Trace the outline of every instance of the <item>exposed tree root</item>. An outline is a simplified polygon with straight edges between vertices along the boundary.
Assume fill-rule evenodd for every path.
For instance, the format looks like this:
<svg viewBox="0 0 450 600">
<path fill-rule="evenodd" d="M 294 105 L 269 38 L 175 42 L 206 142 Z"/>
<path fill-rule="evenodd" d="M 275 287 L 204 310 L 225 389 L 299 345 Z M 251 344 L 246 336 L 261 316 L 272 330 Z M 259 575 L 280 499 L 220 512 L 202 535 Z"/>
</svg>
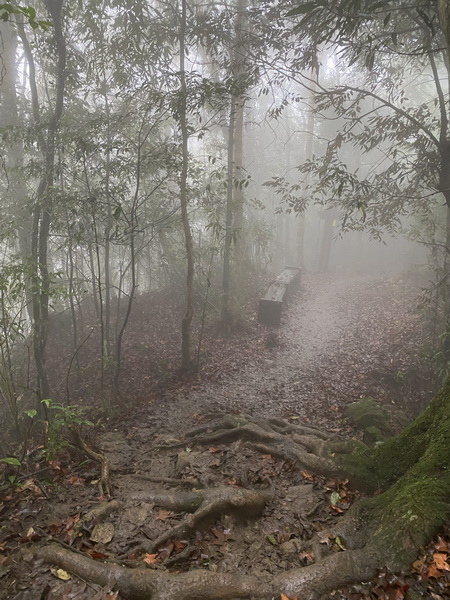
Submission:
<svg viewBox="0 0 450 600">
<path fill-rule="evenodd" d="M 313 565 L 284 572 L 271 579 L 233 573 L 215 573 L 200 569 L 184 573 L 174 574 L 157 570 L 137 568 L 133 569 L 109 563 L 101 563 L 73 552 L 54 544 L 36 550 L 36 556 L 60 567 L 84 579 L 118 591 L 122 597 L 131 600 L 219 600 L 233 600 L 237 598 L 268 599 L 278 597 L 282 593 L 290 597 L 298 596 L 306 599 L 326 592 L 352 582 L 364 580 L 374 576 L 378 568 L 382 566 L 377 554 L 366 548 L 361 550 L 336 553 Z"/>
<path fill-rule="evenodd" d="M 233 442 L 239 440 L 245 441 L 255 449 L 259 451 L 289 460 L 301 467 L 331 477 L 340 477 L 346 475 L 332 458 L 334 454 L 346 448 L 345 444 L 326 434 L 314 428 L 290 425 L 279 419 L 264 420 L 246 415 L 226 415 L 209 424 L 190 430 L 185 436 L 192 439 L 195 444 L 208 445 Z"/>
<path fill-rule="evenodd" d="M 116 500 L 112 500 L 108 502 L 103 502 L 89 511 L 89 512 L 84 515 L 82 522 L 87 525 L 93 523 L 98 523 L 102 521 L 112 513 L 120 510 L 123 506 L 123 502 Z"/>
<path fill-rule="evenodd" d="M 157 569 L 130 569 L 118 564 L 102 563 L 52 544 L 35 550 L 37 556 L 87 580 L 118 590 L 123 597 L 132 600 L 212 600 L 273 599 L 282 593 L 291 598 L 296 596 L 307 600 L 353 582 L 371 579 L 378 569 L 386 565 L 393 570 L 401 568 L 413 559 L 419 547 L 434 535 L 449 513 L 450 478 L 448 472 L 450 417 L 449 402 L 450 384 L 434 402 L 434 413 L 429 410 L 401 434 L 369 454 L 361 454 L 359 447 L 341 442 L 314 429 L 291 425 L 277 419 L 265 420 L 245 416 L 223 415 L 214 422 L 190 431 L 187 436 L 196 444 L 214 444 L 242 440 L 258 450 L 291 460 L 302 467 L 327 475 L 340 476 L 345 474 L 336 457 L 348 456 L 349 475 L 365 459 L 368 475 L 385 485 L 385 492 L 354 504 L 340 521 L 332 535 L 340 535 L 347 550 L 336 552 L 318 552 L 316 563 L 302 568 L 289 570 L 267 578 L 231 573 L 212 572 L 200 569 L 177 574 Z M 137 494 L 133 497 L 174 510 L 191 513 L 184 521 L 152 542 L 152 551 L 169 539 L 189 536 L 223 514 L 231 514 L 245 519 L 260 516 L 270 496 L 265 493 L 229 487 L 210 490 L 196 490 L 174 493 L 161 492 Z M 404 448 L 414 448 L 416 452 L 407 454 Z M 317 541 L 312 540 L 310 545 L 317 547 Z"/>
<path fill-rule="evenodd" d="M 153 494 L 145 492 L 134 494 L 132 498 L 154 503 L 162 507 L 177 511 L 190 513 L 183 522 L 164 533 L 152 542 L 141 545 L 146 552 L 153 552 L 161 545 L 172 539 L 184 539 L 191 536 L 195 531 L 204 529 L 222 515 L 232 515 L 239 519 L 250 519 L 259 517 L 270 498 L 268 494 L 260 492 L 230 487 L 221 487 L 221 488 L 174 494 L 155 493 Z"/>
<path fill-rule="evenodd" d="M 259 578 L 233 574 L 214 573 L 202 570 L 197 570 L 185 573 L 173 574 L 147 569 L 130 569 L 118 565 L 101 563 L 71 552 L 55 544 L 52 544 L 37 550 L 36 556 L 54 564 L 84 579 L 119 591 L 121 596 L 130 600 L 214 600 L 231 600 L 237 598 L 268 598 L 271 594 L 271 587 L 268 582 L 264 582 Z"/>
<path fill-rule="evenodd" d="M 109 498 L 111 497 L 110 468 L 108 459 L 102 454 L 92 449 L 82 437 L 78 428 L 73 428 L 71 430 L 80 449 L 89 457 L 100 463 L 101 467 L 101 471 L 100 478 L 98 483 L 100 495 Z"/>
<path fill-rule="evenodd" d="M 169 486 L 174 487 L 186 487 L 196 489 L 204 488 L 204 484 L 200 481 L 196 479 L 180 479 L 164 477 L 154 477 L 138 474 L 134 476 L 140 479 L 156 483 L 163 483 Z"/>
</svg>

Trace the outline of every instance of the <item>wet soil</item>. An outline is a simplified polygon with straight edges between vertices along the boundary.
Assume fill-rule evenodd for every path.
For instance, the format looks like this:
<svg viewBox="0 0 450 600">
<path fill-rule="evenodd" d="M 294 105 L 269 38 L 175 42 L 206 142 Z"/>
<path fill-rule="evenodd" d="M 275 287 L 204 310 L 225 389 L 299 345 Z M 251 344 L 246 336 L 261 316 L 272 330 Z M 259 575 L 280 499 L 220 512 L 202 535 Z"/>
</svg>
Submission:
<svg viewBox="0 0 450 600">
<path fill-rule="evenodd" d="M 424 315 L 420 307 L 420 284 L 403 279 L 380 279 L 330 275 L 307 275 L 284 313 L 282 326 L 277 330 L 253 323 L 249 332 L 225 340 L 211 338 L 207 350 L 209 356 L 198 376 L 151 392 L 136 405 L 134 398 L 129 400 L 134 409 L 98 431 L 94 441 L 110 462 L 114 497 L 124 504 L 102 523 L 83 524 L 83 515 L 99 502 L 97 486 L 98 464 L 90 461 L 80 464 L 78 456 L 68 449 L 45 467 L 36 463 L 21 483 L 4 494 L 0 507 L 0 598 L 17 600 L 75 598 L 81 600 L 106 598 L 108 590 L 76 578 L 64 582 L 65 575 L 32 558 L 27 550 L 32 543 L 55 539 L 98 560 L 134 561 L 149 568 L 178 571 L 201 567 L 214 571 L 240 571 L 265 576 L 313 562 L 315 558 L 310 542 L 317 533 L 329 552 L 342 551 L 338 541 L 328 536 L 328 530 L 359 494 L 343 482 L 327 480 L 301 470 L 289 462 L 256 452 L 239 442 L 202 448 L 184 434 L 192 427 L 207 422 L 214 413 L 243 413 L 263 417 L 276 416 L 287 420 L 323 428 L 345 438 L 362 436 L 345 415 L 346 404 L 362 397 L 372 396 L 389 412 L 392 431 L 398 430 L 425 406 L 433 391 L 433 383 L 420 355 L 426 345 Z M 267 491 L 271 497 L 261 518 L 241 521 L 226 515 L 186 539 L 174 539 L 147 553 L 138 550 L 185 519 L 185 513 L 158 504 L 155 493 L 179 493 L 194 486 L 212 488 L 227 486 Z M 161 441 L 179 440 L 179 447 L 161 448 Z M 337 509 L 330 499 L 338 493 L 341 504 Z M 179 481 L 175 486 L 162 479 Z"/>
<path fill-rule="evenodd" d="M 346 404 L 362 397 L 372 396 L 388 407 L 400 408 L 412 418 L 426 405 L 433 387 L 421 354 L 427 343 L 425 317 L 420 303 L 421 285 L 400 278 L 382 279 L 329 275 L 309 275 L 304 278 L 301 289 L 291 300 L 279 329 L 260 326 L 251 353 L 240 354 L 239 341 L 231 351 L 235 355 L 225 359 L 226 369 L 222 371 L 220 361 L 213 371 L 207 364 L 204 377 L 195 383 L 163 395 L 149 409 L 150 416 L 164 414 L 164 425 L 168 431 L 177 429 L 184 420 L 189 424 L 189 415 L 207 413 L 212 411 L 243 412 L 265 416 L 296 417 L 332 431 L 346 429 L 342 411 Z M 419 364 L 424 374 L 418 373 Z"/>
</svg>

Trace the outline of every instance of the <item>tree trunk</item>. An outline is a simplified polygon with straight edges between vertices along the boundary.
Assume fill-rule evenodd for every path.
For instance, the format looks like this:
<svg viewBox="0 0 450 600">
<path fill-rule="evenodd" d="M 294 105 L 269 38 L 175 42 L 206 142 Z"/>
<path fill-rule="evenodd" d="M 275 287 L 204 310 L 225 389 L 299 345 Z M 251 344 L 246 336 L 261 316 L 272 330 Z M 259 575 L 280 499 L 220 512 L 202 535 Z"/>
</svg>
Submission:
<svg viewBox="0 0 450 600">
<path fill-rule="evenodd" d="M 315 124 L 314 101 L 314 95 L 310 92 L 309 99 L 309 108 L 307 116 L 306 131 L 304 151 L 304 161 L 311 161 L 314 154 L 314 128 Z M 305 221 L 305 210 L 297 215 L 299 221 L 297 231 L 297 244 L 296 261 L 295 265 L 300 267 L 304 266 L 304 243 Z M 305 200 L 305 207 L 307 206 L 311 175 L 308 170 L 303 183 L 303 188 L 302 192 Z M 311 77 L 313 77 L 313 72 L 311 72 Z"/>
<path fill-rule="evenodd" d="M 8 175 L 8 188 L 6 192 L 14 212 L 15 222 L 17 226 L 17 236 L 20 255 L 24 265 L 28 265 L 30 260 L 30 234 L 31 222 L 29 212 L 26 206 L 26 201 L 28 197 L 25 178 L 23 177 L 24 153 L 23 142 L 17 132 L 12 134 L 12 139 L 7 145 L 7 162 L 6 167 Z M 3 129 L 18 127 L 22 124 L 18 114 L 17 82 L 17 66 L 16 62 L 17 40 L 17 31 L 10 23 L 2 23 L 0 25 L 0 35 L 2 42 L 1 62 L 2 66 L 2 74 L 0 90 L 2 125 Z M 26 289 L 28 314 L 32 319 L 32 295 L 29 283 L 27 281 Z"/>
<path fill-rule="evenodd" d="M 225 328 L 229 328 L 232 322 L 232 318 L 230 306 L 231 270 L 231 248 L 233 236 L 232 226 L 233 224 L 233 190 L 234 186 L 233 181 L 234 167 L 234 141 L 235 113 L 236 101 L 234 96 L 231 101 L 228 132 L 227 155 L 227 187 L 224 246 L 223 263 L 222 296 L 222 323 Z"/>
<path fill-rule="evenodd" d="M 188 168 L 188 142 L 189 138 L 187 116 L 187 90 L 185 64 L 186 5 L 186 0 L 181 0 L 180 41 L 180 99 L 179 118 L 182 140 L 182 165 L 180 179 L 180 196 L 181 212 L 185 243 L 187 267 L 186 280 L 186 302 L 185 313 L 182 320 L 181 337 L 182 370 L 187 370 L 191 369 L 191 326 L 193 315 L 193 289 L 194 267 L 193 244 L 188 212 L 187 184 Z"/>
<path fill-rule="evenodd" d="M 232 248 L 234 241 L 234 253 L 238 259 L 234 263 L 234 275 L 240 280 L 244 274 L 245 266 L 244 256 L 246 252 L 243 241 L 244 219 L 244 196 L 243 189 L 239 182 L 243 180 L 243 165 L 244 161 L 243 148 L 244 115 L 245 101 L 245 89 L 248 85 L 245 81 L 245 54 L 244 43 L 245 5 L 244 0 L 238 0 L 234 25 L 234 37 L 230 51 L 230 68 L 234 84 L 241 94 L 233 93 L 230 102 L 230 112 L 228 128 L 227 151 L 227 188 L 224 249 L 222 297 L 222 323 L 226 331 L 233 327 L 233 317 L 230 305 Z"/>
<path fill-rule="evenodd" d="M 55 155 L 57 142 L 57 133 L 63 110 L 66 69 L 66 48 L 62 25 L 62 0 L 46 0 L 46 7 L 52 19 L 55 42 L 56 60 L 56 79 L 55 98 L 47 128 L 47 135 L 40 134 L 40 144 L 43 154 L 43 171 L 36 194 L 36 199 L 33 211 L 33 223 L 31 237 L 32 275 L 33 296 L 32 300 L 33 316 L 33 346 L 37 375 L 36 393 L 38 401 L 50 397 L 50 390 L 46 366 L 46 347 L 48 335 L 48 312 L 50 289 L 50 275 L 48 265 L 48 248 L 52 215 Z M 19 26 L 20 33 L 29 67 L 33 114 L 35 124 L 41 124 L 38 90 L 35 77 L 35 67 L 31 49 L 23 29 Z"/>
<path fill-rule="evenodd" d="M 244 188 L 241 186 L 236 186 L 234 192 L 233 204 L 234 218 L 234 222 L 233 227 L 235 240 L 234 249 L 236 278 L 240 284 L 245 276 L 246 270 L 248 266 L 247 262 L 248 250 L 244 234 L 245 224 L 244 209 L 245 201 Z M 244 178 L 244 120 L 245 98 L 241 97 L 236 103 L 235 108 L 234 145 L 233 167 L 235 181 L 242 181 Z"/>
<path fill-rule="evenodd" d="M 355 454 L 342 462 L 357 478 L 362 474 L 367 488 L 386 490 L 381 494 L 355 505 L 361 519 L 365 514 L 373 525 L 373 546 L 391 568 L 398 569 L 409 565 L 416 556 L 421 546 L 429 542 L 442 526 L 450 513 L 450 469 L 450 378 L 425 411 L 399 435 L 382 444 L 359 461 Z M 367 531 L 362 535 L 367 536 Z"/>
</svg>

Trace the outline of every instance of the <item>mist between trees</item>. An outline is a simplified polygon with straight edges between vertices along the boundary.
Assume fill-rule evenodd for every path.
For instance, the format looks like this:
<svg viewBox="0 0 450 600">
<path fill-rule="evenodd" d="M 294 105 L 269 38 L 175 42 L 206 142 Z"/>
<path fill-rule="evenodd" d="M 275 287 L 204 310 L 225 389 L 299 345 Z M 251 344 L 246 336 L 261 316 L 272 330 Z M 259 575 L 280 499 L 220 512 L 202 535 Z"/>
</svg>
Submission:
<svg viewBox="0 0 450 600">
<path fill-rule="evenodd" d="M 46 362 L 49 321 L 56 313 L 66 313 L 71 322 L 74 364 L 79 369 L 83 345 L 94 327 L 100 378 L 113 379 L 113 396 L 119 392 L 123 340 L 136 296 L 169 289 L 179 298 L 181 368 L 188 370 L 197 362 L 191 333 L 193 314 L 214 313 L 225 331 L 235 328 L 249 275 L 275 275 L 285 263 L 323 271 L 338 269 L 374 273 L 421 269 L 432 281 L 438 331 L 445 331 L 447 305 L 448 205 L 450 201 L 448 131 L 448 36 L 435 2 L 418 7 L 380 2 L 366 6 L 342 2 L 333 10 L 311 1 L 295 9 L 283 2 L 208 4 L 109 2 L 72 3 L 50 0 L 25 9 L 3 5 L 1 30 L 2 198 L 1 246 L 2 250 L 2 385 L 9 407 L 14 407 L 23 386 L 34 390 L 39 400 L 51 397 Z M 37 381 L 24 381 L 12 365 L 14 350 L 24 337 L 30 340 L 29 358 Z"/>
<path fill-rule="evenodd" d="M 25 6 L 0 5 L 1 222 L 0 229 L 0 390 L 6 420 L 26 446 L 30 420 L 38 413 L 43 422 L 72 400 L 88 377 L 100 390 L 103 412 L 110 416 L 120 408 L 125 392 L 124 363 L 133 340 L 126 336 L 129 324 L 151 316 L 156 331 L 161 309 L 177 323 L 177 335 L 165 343 L 177 346 L 171 364 L 157 364 L 161 381 L 177 367 L 184 374 L 200 369 L 204 330 L 214 327 L 219 336 L 246 328 L 244 307 L 260 295 L 286 264 L 309 271 L 419 277 L 426 288 L 424 318 L 429 320 L 430 343 L 443 376 L 447 370 L 450 293 L 450 201 L 449 4 L 443 0 L 418 2 L 354 0 L 291 2 L 276 0 L 222 2 L 106 0 L 46 0 Z M 302 448 L 292 450 L 298 462 L 312 460 L 312 468 L 344 476 L 345 471 L 372 492 L 374 476 L 383 492 L 358 508 L 371 518 L 370 536 L 356 548 L 354 578 L 364 578 L 385 560 L 398 567 L 438 530 L 448 512 L 448 447 L 449 393 L 448 386 L 406 432 L 367 454 L 360 450 L 341 463 L 334 459 L 343 447 L 325 437 L 306 443 L 317 431 L 297 432 Z M 242 434 L 272 450 L 282 437 L 293 432 L 278 422 L 269 424 L 235 421 L 230 428 L 235 440 Z M 277 590 L 292 594 L 306 590 L 308 581 L 294 573 L 277 579 Z M 55 375 L 49 363 L 49 347 L 64 338 L 64 371 Z M 254 593 L 255 580 L 248 579 L 220 597 L 242 597 Z M 337 585 L 348 564 L 342 558 L 327 563 Z M 140 349 L 142 364 L 158 361 L 149 342 Z M 387 543 L 386 514 L 399 527 L 395 541 Z M 55 563 L 73 560 L 50 548 L 42 554 Z M 312 583 L 323 589 L 320 567 L 311 570 Z M 416 523 L 404 523 L 404 511 L 409 505 Z M 170 583 L 173 599 L 182 591 L 183 583 Z M 241 500 L 215 497 L 219 506 Z M 80 560 L 79 573 L 86 575 L 91 567 Z M 276 588 L 264 587 L 259 595 L 270 597 Z M 69 416 L 78 426 L 83 420 L 77 411 Z M 192 584 L 204 592 L 200 574 Z M 267 500 L 256 502 L 259 512 Z M 412 451 L 404 458 L 405 443 Z"/>
</svg>

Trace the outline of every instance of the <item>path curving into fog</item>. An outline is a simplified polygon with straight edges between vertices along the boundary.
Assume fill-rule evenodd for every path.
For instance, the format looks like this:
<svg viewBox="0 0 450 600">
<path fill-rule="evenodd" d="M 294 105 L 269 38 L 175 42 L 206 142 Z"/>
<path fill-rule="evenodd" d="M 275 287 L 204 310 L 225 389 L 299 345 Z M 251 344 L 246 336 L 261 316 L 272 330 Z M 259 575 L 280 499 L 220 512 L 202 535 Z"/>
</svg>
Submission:
<svg viewBox="0 0 450 600">
<path fill-rule="evenodd" d="M 203 383 L 168 394 L 149 408 L 149 419 L 155 414 L 167 431 L 176 431 L 181 421 L 190 420 L 192 416 L 217 411 L 243 412 L 262 415 L 295 416 L 329 428 L 342 422 L 342 410 L 346 403 L 364 395 L 385 396 L 390 393 L 383 389 L 383 373 L 387 378 L 414 362 L 417 351 L 417 340 L 422 334 L 422 316 L 417 307 L 420 285 L 400 278 L 394 279 L 336 275 L 310 275 L 304 277 L 301 291 L 291 300 L 279 330 L 266 329 L 278 332 L 280 346 L 271 350 L 263 343 L 250 359 L 245 358 L 232 372 L 222 375 L 219 381 Z"/>
</svg>

